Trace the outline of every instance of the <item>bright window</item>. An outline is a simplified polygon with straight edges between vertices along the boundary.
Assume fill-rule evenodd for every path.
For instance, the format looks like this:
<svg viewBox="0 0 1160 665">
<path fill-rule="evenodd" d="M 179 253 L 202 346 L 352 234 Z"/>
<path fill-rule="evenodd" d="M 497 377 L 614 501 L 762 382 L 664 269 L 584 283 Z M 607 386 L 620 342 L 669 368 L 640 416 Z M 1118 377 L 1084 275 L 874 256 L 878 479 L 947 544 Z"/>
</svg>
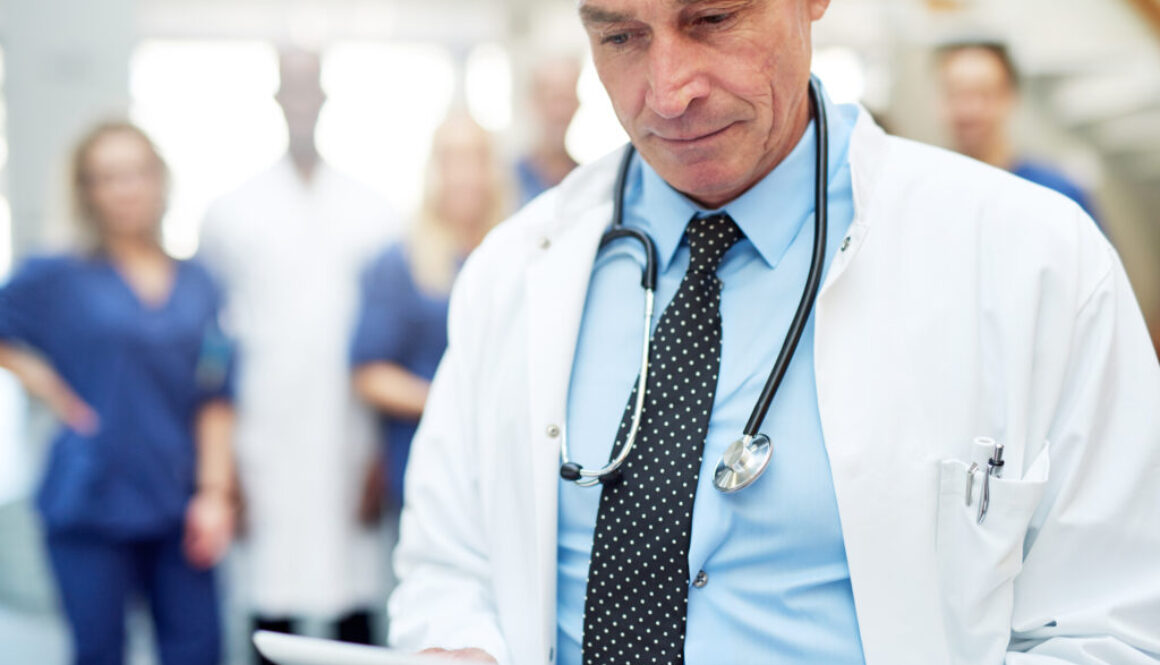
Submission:
<svg viewBox="0 0 1160 665">
<path fill-rule="evenodd" d="M 174 173 L 170 206 L 164 225 L 164 244 L 175 256 L 188 257 L 196 252 L 199 226 L 208 206 L 218 197 L 244 183 L 279 158 L 286 149 L 285 122 L 273 97 L 279 82 L 277 54 L 273 46 L 261 41 L 146 41 L 136 50 L 131 69 L 132 118 L 154 138 Z M 319 151 L 331 165 L 382 193 L 402 215 L 410 214 L 418 208 L 424 168 L 432 134 L 452 102 L 455 78 L 453 61 L 447 49 L 437 45 L 409 44 L 339 43 L 324 51 L 322 81 L 329 98 L 316 129 Z M 501 79 L 496 63 L 505 66 L 506 55 L 484 52 L 477 67 L 493 85 Z M 505 110 L 501 103 L 488 108 L 489 121 L 503 121 Z"/>
<path fill-rule="evenodd" d="M 570 153 L 579 163 L 587 163 L 600 157 L 628 141 L 627 136 L 618 122 L 611 104 L 592 63 L 588 61 L 583 67 L 578 86 L 578 92 L 580 107 L 569 129 L 566 141 Z"/>
<path fill-rule="evenodd" d="M 382 193 L 401 215 L 410 215 L 417 210 L 420 202 L 424 173 L 433 133 L 450 108 L 455 88 L 455 65 L 448 50 L 439 45 L 425 44 L 339 43 L 327 50 L 323 65 L 323 84 L 328 96 L 317 131 L 318 149 L 331 165 Z"/>
<path fill-rule="evenodd" d="M 489 43 L 478 46 L 472 50 L 466 62 L 465 83 L 465 95 L 468 108 L 473 118 L 483 127 L 492 132 L 504 132 L 510 127 L 512 116 L 512 70 L 507 50 L 499 44 Z"/>
<path fill-rule="evenodd" d="M 173 179 L 169 210 L 164 223 L 164 244 L 176 256 L 187 257 L 196 252 L 199 226 L 207 207 L 216 197 L 237 186 L 275 160 L 286 149 L 285 124 L 273 97 L 278 83 L 277 58 L 273 47 L 261 42 L 199 41 L 144 41 L 135 52 L 131 66 L 132 118 L 152 136 L 170 165 Z"/>
</svg>

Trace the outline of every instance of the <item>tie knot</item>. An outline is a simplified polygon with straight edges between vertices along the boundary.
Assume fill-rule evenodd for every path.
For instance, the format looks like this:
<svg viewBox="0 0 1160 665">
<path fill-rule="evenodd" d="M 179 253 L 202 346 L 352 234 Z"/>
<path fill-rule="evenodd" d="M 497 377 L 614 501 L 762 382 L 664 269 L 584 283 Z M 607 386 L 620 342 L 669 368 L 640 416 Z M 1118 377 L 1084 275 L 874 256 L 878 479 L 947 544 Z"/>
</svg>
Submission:
<svg viewBox="0 0 1160 665">
<path fill-rule="evenodd" d="M 690 251 L 690 260 L 688 271 L 715 274 L 725 252 L 745 235 L 727 214 L 720 213 L 705 217 L 696 217 L 688 223 L 686 230 Z"/>
</svg>

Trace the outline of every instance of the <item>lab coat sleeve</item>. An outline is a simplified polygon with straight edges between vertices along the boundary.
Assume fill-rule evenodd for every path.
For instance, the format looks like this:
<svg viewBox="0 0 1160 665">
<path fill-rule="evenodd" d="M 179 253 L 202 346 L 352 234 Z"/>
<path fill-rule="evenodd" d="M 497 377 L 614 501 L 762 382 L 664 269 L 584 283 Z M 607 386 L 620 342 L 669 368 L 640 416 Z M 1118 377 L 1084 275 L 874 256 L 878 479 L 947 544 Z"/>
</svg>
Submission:
<svg viewBox="0 0 1160 665">
<path fill-rule="evenodd" d="M 431 647 L 484 649 L 502 664 L 510 660 L 498 620 L 492 586 L 487 541 L 480 513 L 478 442 L 475 437 L 473 387 L 469 330 L 477 330 L 480 303 L 487 299 L 466 293 L 481 280 L 473 278 L 470 261 L 451 299 L 449 344 L 434 378 L 421 424 L 412 445 L 405 481 L 405 499 L 394 562 L 399 584 L 389 600 L 391 646 L 408 651 Z"/>
<path fill-rule="evenodd" d="M 232 283 L 233 267 L 230 237 L 230 220 L 234 217 L 228 212 L 228 207 L 220 200 L 211 205 L 202 221 L 199 231 L 197 259 L 213 276 L 217 284 L 225 288 Z"/>
<path fill-rule="evenodd" d="M 1160 663 L 1160 370 L 1144 322 L 1122 266 L 1110 247 L 1093 238 L 1107 249 L 1107 267 L 1095 288 L 1078 303 L 1064 387 L 1050 431 L 1051 470 L 1045 497 L 1031 525 L 1025 546 L 1024 568 L 1016 579 L 1012 640 L 1006 659 L 1007 665 L 1143 665 Z"/>
</svg>

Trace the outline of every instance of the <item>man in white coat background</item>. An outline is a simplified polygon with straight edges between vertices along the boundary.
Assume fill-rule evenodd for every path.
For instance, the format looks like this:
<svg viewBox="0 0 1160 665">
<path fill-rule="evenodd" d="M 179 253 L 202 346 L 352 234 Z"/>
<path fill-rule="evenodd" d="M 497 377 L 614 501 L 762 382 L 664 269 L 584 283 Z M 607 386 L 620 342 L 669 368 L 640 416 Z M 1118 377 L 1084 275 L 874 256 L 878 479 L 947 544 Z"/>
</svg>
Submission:
<svg viewBox="0 0 1160 665">
<path fill-rule="evenodd" d="M 751 486 L 726 494 L 713 484 L 719 459 L 744 430 L 789 329 L 811 262 L 820 115 L 810 105 L 811 26 L 825 14 L 829 0 L 580 0 L 579 11 L 602 82 L 637 152 L 624 176 L 623 224 L 652 236 L 658 273 L 650 366 L 640 418 L 634 417 L 639 367 L 642 249 L 627 240 L 600 241 L 613 218 L 620 151 L 578 171 L 495 230 L 465 265 L 452 297 L 448 344 L 410 458 L 396 569 L 401 581 L 390 601 L 392 646 L 520 665 L 586 663 L 969 665 L 1160 664 L 1160 369 L 1120 260 L 1088 216 L 1066 198 L 959 155 L 885 135 L 862 109 L 819 101 L 828 116 L 827 233 L 820 293 L 760 431 L 773 442 L 772 460 Z M 598 470 L 636 432 L 635 445 L 610 481 L 581 488 L 562 458 Z"/>
<path fill-rule="evenodd" d="M 320 157 L 315 144 L 315 128 L 325 97 L 320 81 L 320 58 L 316 53 L 289 49 L 280 54 L 281 85 L 276 98 L 284 112 L 289 136 L 288 153 L 271 168 L 212 205 L 203 224 L 200 255 L 217 274 L 228 297 L 227 317 L 239 344 L 237 465 L 244 504 L 244 532 L 239 542 L 238 588 L 257 628 L 287 632 L 304 630 L 303 619 L 333 621 L 340 639 L 362 643 L 372 640 L 373 610 L 383 602 L 383 554 L 375 513 L 363 502 L 378 491 L 363 484 L 374 465 L 375 437 L 372 417 L 350 391 L 348 351 L 358 306 L 358 277 L 363 266 L 399 230 L 388 204 L 372 191 L 332 169 Z"/>
</svg>

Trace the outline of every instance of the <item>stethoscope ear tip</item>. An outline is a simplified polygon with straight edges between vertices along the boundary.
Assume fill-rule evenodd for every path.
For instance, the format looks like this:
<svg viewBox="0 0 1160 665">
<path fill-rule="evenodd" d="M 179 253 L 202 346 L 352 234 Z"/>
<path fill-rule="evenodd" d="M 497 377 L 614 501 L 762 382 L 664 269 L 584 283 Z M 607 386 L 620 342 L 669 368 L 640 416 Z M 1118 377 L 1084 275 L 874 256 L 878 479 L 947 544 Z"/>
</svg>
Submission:
<svg viewBox="0 0 1160 665">
<path fill-rule="evenodd" d="M 560 470 L 560 475 L 562 479 L 570 481 L 577 481 L 581 479 L 581 474 L 582 466 L 574 462 L 568 462 L 561 465 Z"/>
</svg>

